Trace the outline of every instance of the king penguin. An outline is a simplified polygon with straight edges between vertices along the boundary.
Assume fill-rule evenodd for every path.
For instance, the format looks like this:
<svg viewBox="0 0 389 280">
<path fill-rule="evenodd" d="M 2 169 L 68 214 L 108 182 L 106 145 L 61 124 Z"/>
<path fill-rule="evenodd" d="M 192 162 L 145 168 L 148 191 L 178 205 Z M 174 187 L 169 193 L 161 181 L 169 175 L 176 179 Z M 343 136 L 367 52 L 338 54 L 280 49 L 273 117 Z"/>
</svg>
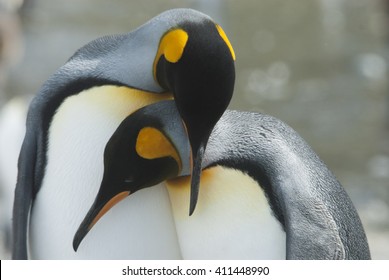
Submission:
<svg viewBox="0 0 389 280">
<path fill-rule="evenodd" d="M 185 130 L 173 101 L 162 101 L 140 109 L 129 116 L 123 121 L 108 142 L 104 154 L 104 178 L 94 202 L 75 235 L 73 244 L 76 250 L 83 239 L 87 240 L 97 222 L 113 205 L 110 201 L 119 194 L 132 194 L 155 183 L 166 179 L 181 254 L 184 259 L 370 259 L 369 247 L 363 227 L 357 212 L 345 190 L 311 148 L 291 127 L 271 116 L 252 112 L 226 111 L 213 129 L 206 148 L 202 165 L 201 187 L 196 210 L 191 217 L 185 212 L 189 206 L 190 180 L 189 176 L 190 151 Z M 152 178 L 148 174 L 127 166 L 135 166 L 155 172 L 156 176 Z M 149 129 L 161 137 L 144 139 L 143 134 Z M 170 167 L 175 172 L 162 174 L 161 169 Z M 164 147 L 165 153 L 155 152 L 156 147 Z"/>
<path fill-rule="evenodd" d="M 73 236 L 97 193 L 103 177 L 103 155 L 106 144 L 123 119 L 139 108 L 168 99 L 173 99 L 185 127 L 186 139 L 190 153 L 190 162 L 177 166 L 170 164 L 161 167 L 160 178 L 169 177 L 178 170 L 189 170 L 192 177 L 191 188 L 191 213 L 193 213 L 197 200 L 202 162 L 206 144 L 213 128 L 227 107 L 232 96 L 235 78 L 234 51 L 223 29 L 208 16 L 190 9 L 174 9 L 160 14 L 134 31 L 127 34 L 104 37 L 93 41 L 80 49 L 46 81 L 29 106 L 26 124 L 26 132 L 18 162 L 18 173 L 13 212 L 13 259 L 24 259 L 28 257 L 42 259 L 182 259 L 167 191 L 163 188 L 149 188 L 137 193 L 107 213 L 107 217 L 95 226 L 94 230 L 76 252 L 72 248 Z M 139 188 L 161 181 L 157 177 L 151 181 L 139 183 Z M 155 136 L 153 131 L 145 131 L 144 141 Z M 146 155 L 154 158 L 157 151 L 146 151 Z M 118 195 L 113 201 L 121 199 L 123 195 Z"/>
</svg>

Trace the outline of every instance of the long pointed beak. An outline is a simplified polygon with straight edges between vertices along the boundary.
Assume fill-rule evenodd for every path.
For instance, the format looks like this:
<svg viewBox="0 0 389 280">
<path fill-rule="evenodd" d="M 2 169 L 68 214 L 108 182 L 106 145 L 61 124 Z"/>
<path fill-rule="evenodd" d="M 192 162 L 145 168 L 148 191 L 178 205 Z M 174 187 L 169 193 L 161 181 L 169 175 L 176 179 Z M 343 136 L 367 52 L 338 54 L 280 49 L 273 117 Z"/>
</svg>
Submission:
<svg viewBox="0 0 389 280">
<path fill-rule="evenodd" d="M 202 162 L 205 150 L 205 143 L 201 143 L 199 147 L 195 150 L 192 151 L 193 157 L 192 171 L 191 180 L 190 206 L 189 215 L 191 216 L 193 213 L 196 207 L 198 199 L 199 190 L 201 175 L 202 166 Z"/>
<path fill-rule="evenodd" d="M 101 188 L 93 204 L 82 222 L 79 227 L 74 237 L 73 242 L 73 248 L 76 252 L 80 244 L 87 234 L 100 219 L 106 213 L 115 205 L 119 202 L 131 194 L 129 191 L 124 191 L 112 196 L 108 196 L 101 191 L 106 188 Z"/>
</svg>

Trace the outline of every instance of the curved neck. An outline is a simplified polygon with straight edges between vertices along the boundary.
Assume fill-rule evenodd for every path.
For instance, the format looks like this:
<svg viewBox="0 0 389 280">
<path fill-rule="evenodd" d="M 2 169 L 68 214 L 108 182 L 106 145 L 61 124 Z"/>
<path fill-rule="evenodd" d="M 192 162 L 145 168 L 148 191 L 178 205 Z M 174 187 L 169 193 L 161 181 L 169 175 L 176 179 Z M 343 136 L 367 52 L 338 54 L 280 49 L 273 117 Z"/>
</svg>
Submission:
<svg viewBox="0 0 389 280">
<path fill-rule="evenodd" d="M 309 195 L 311 184 L 309 165 L 317 158 L 310 156 L 305 143 L 297 134 L 284 124 L 276 119 L 262 114 L 231 111 L 227 111 L 215 128 L 209 141 L 206 152 L 204 166 L 222 165 L 241 170 L 257 181 L 264 190 L 267 196 L 274 213 L 285 229 L 285 216 L 288 205 L 289 193 L 292 192 L 302 197 Z"/>
<path fill-rule="evenodd" d="M 350 257 L 347 248 L 356 246 L 361 249 L 354 252 L 355 256 L 365 258 L 368 251 L 366 239 L 359 217 L 349 197 L 334 176 L 303 139 L 290 127 L 273 117 L 256 113 L 227 111 L 216 126 L 211 136 L 205 153 L 204 168 L 210 166 L 221 165 L 240 170 L 253 178 L 264 190 L 274 214 L 287 232 L 287 258 L 311 258 L 318 259 L 325 258 L 329 259 Z"/>
</svg>

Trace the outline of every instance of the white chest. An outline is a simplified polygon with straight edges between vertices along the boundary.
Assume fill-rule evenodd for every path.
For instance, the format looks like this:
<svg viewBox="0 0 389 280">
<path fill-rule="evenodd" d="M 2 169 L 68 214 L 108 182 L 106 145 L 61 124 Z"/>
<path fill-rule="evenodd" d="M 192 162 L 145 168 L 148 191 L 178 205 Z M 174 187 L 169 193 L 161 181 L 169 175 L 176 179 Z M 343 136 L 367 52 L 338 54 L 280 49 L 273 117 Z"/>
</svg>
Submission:
<svg viewBox="0 0 389 280">
<path fill-rule="evenodd" d="M 105 146 L 111 136 L 122 120 L 138 108 L 162 99 L 167 96 L 148 94 L 122 87 L 106 86 L 92 89 L 66 99 L 56 112 L 49 131 L 47 157 L 47 165 L 42 185 L 34 203 L 31 216 L 30 241 L 31 257 L 42 259 L 89 259 L 176 258 L 180 257 L 175 230 L 166 189 L 160 186 L 142 190 L 121 202 L 105 215 L 86 237 L 77 252 L 73 252 L 72 243 L 75 232 L 92 204 L 100 186 L 103 173 L 103 154 Z"/>
<path fill-rule="evenodd" d="M 195 212 L 192 216 L 188 216 L 189 206 L 189 196 L 190 182 L 188 177 L 169 181 L 168 189 L 171 200 L 182 255 L 184 259 L 285 259 L 286 253 L 286 236 L 280 224 L 273 215 L 263 191 L 254 180 L 240 172 L 221 167 L 214 167 L 202 172 L 199 197 Z"/>
</svg>

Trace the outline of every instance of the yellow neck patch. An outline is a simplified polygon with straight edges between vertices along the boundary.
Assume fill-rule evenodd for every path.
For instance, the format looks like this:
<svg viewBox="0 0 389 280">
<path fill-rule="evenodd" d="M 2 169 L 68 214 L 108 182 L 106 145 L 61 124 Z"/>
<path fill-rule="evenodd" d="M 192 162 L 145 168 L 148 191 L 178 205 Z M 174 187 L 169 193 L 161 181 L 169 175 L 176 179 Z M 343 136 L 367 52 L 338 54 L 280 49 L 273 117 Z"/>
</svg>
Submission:
<svg viewBox="0 0 389 280">
<path fill-rule="evenodd" d="M 235 53 L 231 44 L 227 36 L 224 31 L 221 27 L 222 26 L 220 26 L 216 24 L 216 27 L 219 33 L 219 34 L 221 37 L 225 42 L 230 50 L 233 60 L 235 60 L 236 59 L 235 54 Z"/>
<path fill-rule="evenodd" d="M 151 127 L 146 127 L 141 129 L 138 135 L 136 146 L 136 151 L 138 155 L 146 159 L 153 159 L 165 157 L 169 156 L 174 158 L 179 166 L 180 170 L 182 165 L 181 159 L 176 150 L 171 142 L 162 132 L 155 128 Z"/>
<path fill-rule="evenodd" d="M 155 78 L 156 76 L 156 71 L 157 63 L 163 54 L 166 60 L 172 63 L 176 63 L 181 57 L 183 53 L 185 47 L 188 40 L 188 36 L 187 32 L 181 29 L 175 29 L 166 33 L 161 39 L 156 57 L 154 61 L 153 70 Z"/>
</svg>

